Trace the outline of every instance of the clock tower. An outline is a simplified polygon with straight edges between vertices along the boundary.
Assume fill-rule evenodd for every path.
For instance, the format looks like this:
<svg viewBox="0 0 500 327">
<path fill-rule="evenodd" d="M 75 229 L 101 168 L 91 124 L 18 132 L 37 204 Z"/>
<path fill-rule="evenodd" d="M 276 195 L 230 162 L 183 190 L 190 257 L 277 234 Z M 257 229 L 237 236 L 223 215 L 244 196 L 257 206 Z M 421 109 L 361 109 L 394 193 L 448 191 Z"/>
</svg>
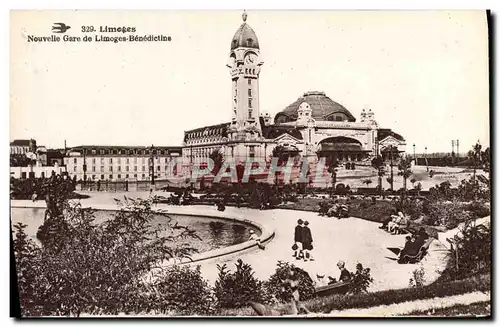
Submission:
<svg viewBox="0 0 500 327">
<path fill-rule="evenodd" d="M 260 115 L 259 100 L 259 77 L 261 66 L 264 64 L 260 57 L 260 52 L 259 43 L 256 35 L 252 28 L 246 23 L 247 17 L 246 11 L 242 14 L 243 22 L 236 32 L 231 43 L 231 49 L 227 66 L 229 67 L 232 84 L 232 117 L 230 127 L 230 133 L 233 140 L 244 141 L 256 140 L 262 137 L 262 131 L 259 120 Z"/>
</svg>

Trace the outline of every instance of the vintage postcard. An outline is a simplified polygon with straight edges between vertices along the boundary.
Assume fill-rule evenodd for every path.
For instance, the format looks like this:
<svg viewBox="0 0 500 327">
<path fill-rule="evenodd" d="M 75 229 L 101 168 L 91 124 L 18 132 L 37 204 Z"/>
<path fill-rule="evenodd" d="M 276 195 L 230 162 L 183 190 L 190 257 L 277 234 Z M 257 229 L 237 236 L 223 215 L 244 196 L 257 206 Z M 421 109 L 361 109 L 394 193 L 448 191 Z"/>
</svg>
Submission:
<svg viewBox="0 0 500 327">
<path fill-rule="evenodd" d="M 488 11 L 264 11 L 243 9 L 230 11 L 90 10 L 19 10 L 10 12 L 10 135 L 11 313 L 12 317 L 250 317 L 265 316 L 295 318 L 375 317 L 491 317 L 491 200 L 489 16 Z"/>
</svg>

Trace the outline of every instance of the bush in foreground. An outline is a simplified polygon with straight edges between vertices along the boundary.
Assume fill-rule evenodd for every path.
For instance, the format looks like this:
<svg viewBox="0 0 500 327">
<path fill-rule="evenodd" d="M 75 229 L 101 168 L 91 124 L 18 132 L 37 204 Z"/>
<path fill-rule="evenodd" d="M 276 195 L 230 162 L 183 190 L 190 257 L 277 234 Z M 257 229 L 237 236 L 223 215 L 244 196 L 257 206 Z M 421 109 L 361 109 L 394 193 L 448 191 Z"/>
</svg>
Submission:
<svg viewBox="0 0 500 327">
<path fill-rule="evenodd" d="M 216 298 L 219 306 L 223 308 L 239 308 L 247 305 L 248 301 L 265 302 L 264 295 L 261 281 L 254 276 L 254 272 L 251 266 L 240 259 L 237 260 L 236 269 L 233 273 L 228 269 L 226 264 L 217 266 L 219 270 L 219 274 L 214 289 Z"/>
<path fill-rule="evenodd" d="M 215 300 L 208 282 L 202 278 L 199 265 L 194 269 L 185 266 L 181 267 L 176 265 L 169 268 L 158 276 L 156 276 L 156 280 L 152 286 L 154 290 L 151 300 L 153 305 L 153 309 L 157 312 L 164 314 L 172 312 L 176 315 L 211 315 L 215 310 Z"/>
<path fill-rule="evenodd" d="M 292 296 L 291 290 L 285 285 L 285 280 L 289 278 L 288 273 L 290 269 L 295 269 L 298 275 L 298 279 L 299 283 L 298 288 L 301 301 L 306 300 L 313 297 L 314 293 L 314 287 L 313 282 L 307 272 L 287 262 L 278 261 L 276 270 L 264 284 L 264 287 L 270 296 L 275 298 L 278 302 L 283 303 L 289 302 Z"/>
<path fill-rule="evenodd" d="M 51 241 L 40 246 L 27 238 L 23 224 L 16 225 L 13 246 L 16 263 L 19 296 L 22 316 L 78 316 L 82 314 L 98 315 L 137 312 L 146 312 L 151 309 L 147 291 L 147 284 L 142 281 L 142 277 L 165 260 L 174 257 L 185 257 L 196 251 L 188 246 L 173 247 L 175 240 L 195 237 L 194 231 L 182 226 L 174 225 L 166 213 L 152 210 L 153 199 L 139 199 L 135 200 L 126 198 L 121 204 L 123 208 L 102 224 L 95 224 L 92 210 L 83 208 L 78 205 L 68 205 L 67 201 L 55 203 L 62 213 L 57 219 L 64 219 L 68 227 L 65 234 L 47 234 Z M 153 226 L 152 219 L 161 214 L 166 222 L 161 226 Z"/>
</svg>

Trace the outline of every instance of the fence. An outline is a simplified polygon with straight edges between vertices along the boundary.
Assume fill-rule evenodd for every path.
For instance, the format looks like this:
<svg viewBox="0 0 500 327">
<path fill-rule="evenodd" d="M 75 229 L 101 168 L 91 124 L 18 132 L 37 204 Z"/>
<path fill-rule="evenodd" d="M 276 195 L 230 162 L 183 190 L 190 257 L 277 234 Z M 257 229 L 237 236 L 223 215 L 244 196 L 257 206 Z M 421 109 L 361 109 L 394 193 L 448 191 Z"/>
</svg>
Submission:
<svg viewBox="0 0 500 327">
<path fill-rule="evenodd" d="M 167 180 L 157 180 L 153 186 L 150 181 L 93 181 L 81 182 L 77 185 L 76 189 L 81 191 L 104 192 L 108 192 L 145 191 L 156 190 L 168 187 L 175 187 L 188 186 L 183 183 L 175 182 Z"/>
</svg>

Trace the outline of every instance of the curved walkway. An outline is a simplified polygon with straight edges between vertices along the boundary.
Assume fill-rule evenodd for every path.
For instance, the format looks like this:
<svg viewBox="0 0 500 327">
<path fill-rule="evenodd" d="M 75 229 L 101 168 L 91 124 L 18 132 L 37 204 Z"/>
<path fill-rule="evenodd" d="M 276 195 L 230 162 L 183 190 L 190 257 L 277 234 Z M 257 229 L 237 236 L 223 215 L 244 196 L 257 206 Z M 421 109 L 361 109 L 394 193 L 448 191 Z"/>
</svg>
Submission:
<svg viewBox="0 0 500 327">
<path fill-rule="evenodd" d="M 266 246 L 265 250 L 261 250 L 254 246 L 241 248 L 238 252 L 193 263 L 191 265 L 200 265 L 204 277 L 214 284 L 218 274 L 217 265 L 227 263 L 230 269 L 234 269 L 234 264 L 240 258 L 253 267 L 257 278 L 265 280 L 274 272 L 278 261 L 290 261 L 308 272 L 314 280 L 317 274 L 338 277 L 339 273 L 335 263 L 341 260 L 345 261 L 347 269 L 353 272 L 358 261 L 370 269 L 374 282 L 370 288 L 371 291 L 401 288 L 407 287 L 413 272 L 419 265 L 401 265 L 390 258 L 395 256 L 386 247 L 401 247 L 404 243 L 404 235 L 392 235 L 378 228 L 380 224 L 356 218 L 336 219 L 321 217 L 314 213 L 279 209 L 269 210 L 259 210 L 244 208 L 227 207 L 225 212 L 219 212 L 212 206 L 171 206 L 159 203 L 158 207 L 173 213 L 187 214 L 245 219 L 263 226 L 265 233 L 271 234 L 274 230 L 274 236 Z M 296 260 L 292 257 L 293 233 L 298 218 L 309 221 L 312 233 L 314 249 L 312 253 L 315 261 L 305 262 Z M 420 264 L 424 267 L 426 284 L 433 282 L 445 268 L 450 252 L 438 241 L 433 241 L 429 249 L 429 253 Z M 97 209 L 117 209 L 114 198 L 120 198 L 124 195 L 131 197 L 148 197 L 148 192 L 108 193 L 90 194 L 91 198 L 81 200 L 82 206 L 90 206 Z M 14 201 L 11 206 L 34 206 L 31 201 Z M 45 202 L 39 201 L 35 206 L 43 206 Z M 166 195 L 160 191 L 157 195 Z"/>
</svg>

